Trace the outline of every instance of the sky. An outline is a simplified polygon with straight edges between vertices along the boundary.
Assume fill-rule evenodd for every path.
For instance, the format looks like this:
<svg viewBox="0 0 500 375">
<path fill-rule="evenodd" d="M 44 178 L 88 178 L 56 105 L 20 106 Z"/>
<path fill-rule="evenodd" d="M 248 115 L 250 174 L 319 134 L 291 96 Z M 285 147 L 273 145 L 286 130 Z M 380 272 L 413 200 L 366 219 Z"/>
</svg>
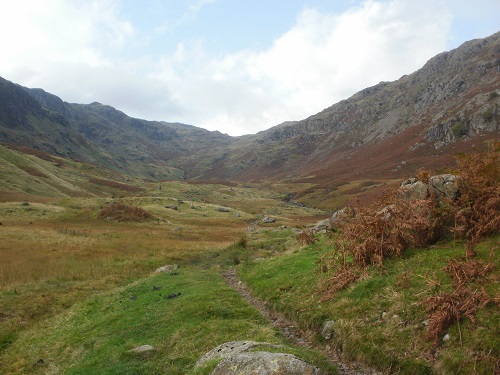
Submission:
<svg viewBox="0 0 500 375">
<path fill-rule="evenodd" d="M 284 122 L 304 119 L 380 81 L 393 81 L 420 68 L 435 54 L 453 49 L 468 40 L 486 37 L 500 30 L 500 0 L 174 0 L 0 0 L 0 76 L 23 86 L 43 89 L 71 103 L 90 103 L 95 101 L 113 106 L 130 116 L 150 120 L 185 123 L 231 135 L 253 134 Z"/>
</svg>

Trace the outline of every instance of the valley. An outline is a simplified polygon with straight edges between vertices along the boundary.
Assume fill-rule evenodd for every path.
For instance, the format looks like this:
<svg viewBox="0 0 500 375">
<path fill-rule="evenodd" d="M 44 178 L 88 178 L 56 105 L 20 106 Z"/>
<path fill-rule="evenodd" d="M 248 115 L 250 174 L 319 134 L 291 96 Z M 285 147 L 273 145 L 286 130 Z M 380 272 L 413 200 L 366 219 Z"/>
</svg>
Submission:
<svg viewBox="0 0 500 375">
<path fill-rule="evenodd" d="M 234 137 L 179 123 L 136 119 L 102 103 L 71 104 L 41 89 L 25 88 L 0 77 L 0 374 L 217 374 L 221 357 L 198 363 L 204 354 L 227 342 L 261 343 L 247 353 L 282 353 L 312 365 L 316 374 L 487 374 L 500 372 L 499 255 L 500 206 L 499 186 L 500 62 L 500 33 L 435 56 L 421 69 L 394 82 L 382 82 L 303 120 L 284 123 L 257 134 Z M 434 175 L 449 176 L 457 195 L 433 194 L 430 185 Z M 414 189 L 407 200 L 398 189 L 405 179 Z"/>
</svg>

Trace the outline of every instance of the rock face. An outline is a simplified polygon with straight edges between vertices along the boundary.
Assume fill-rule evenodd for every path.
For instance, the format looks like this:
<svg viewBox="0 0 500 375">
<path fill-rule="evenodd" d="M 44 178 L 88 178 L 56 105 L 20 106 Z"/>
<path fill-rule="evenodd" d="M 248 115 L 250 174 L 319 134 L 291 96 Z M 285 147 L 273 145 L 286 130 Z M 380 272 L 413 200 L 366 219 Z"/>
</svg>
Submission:
<svg viewBox="0 0 500 375">
<path fill-rule="evenodd" d="M 228 375 L 233 374 L 243 375 L 266 374 L 297 375 L 319 375 L 324 374 L 322 370 L 303 361 L 294 355 L 284 353 L 268 352 L 264 350 L 269 349 L 284 349 L 284 347 L 267 343 L 262 343 L 251 341 L 236 341 L 222 344 L 207 353 L 196 363 L 196 367 L 202 366 L 205 362 L 216 359 L 222 359 L 216 367 L 212 370 L 211 375 Z"/>
</svg>

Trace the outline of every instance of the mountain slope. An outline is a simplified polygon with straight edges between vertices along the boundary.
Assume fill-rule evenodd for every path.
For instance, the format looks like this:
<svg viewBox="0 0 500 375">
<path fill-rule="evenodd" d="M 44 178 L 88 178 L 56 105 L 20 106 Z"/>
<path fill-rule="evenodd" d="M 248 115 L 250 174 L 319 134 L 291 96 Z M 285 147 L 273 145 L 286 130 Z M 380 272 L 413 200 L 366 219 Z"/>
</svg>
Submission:
<svg viewBox="0 0 500 375">
<path fill-rule="evenodd" d="M 292 178 L 308 176 L 348 174 L 355 168 L 359 172 L 365 166 L 380 173 L 392 175 L 408 163 L 414 166 L 439 166 L 443 160 L 440 155 L 448 156 L 461 149 L 471 148 L 464 141 L 483 135 L 497 136 L 499 129 L 500 99 L 500 32 L 487 38 L 467 42 L 455 50 L 437 55 L 419 70 L 394 82 L 384 82 L 364 90 L 302 121 L 285 123 L 258 134 L 252 138 L 238 141 L 227 158 L 214 164 L 212 168 L 201 175 L 205 177 L 215 174 L 243 180 L 255 178 Z"/>
<path fill-rule="evenodd" d="M 128 116 L 112 107 L 95 102 L 87 105 L 63 102 L 60 98 L 41 89 L 28 89 L 0 78 L 0 142 L 10 144 L 32 147 L 56 155 L 82 160 L 125 172 L 135 176 L 157 179 L 184 179 L 184 170 L 176 165 L 176 158 L 210 147 L 226 145 L 231 139 L 229 136 L 186 125 L 136 119 Z"/>
<path fill-rule="evenodd" d="M 53 154 L 79 159 L 136 176 L 154 179 L 232 179 L 242 181 L 272 179 L 302 179 L 327 186 L 334 186 L 346 180 L 402 178 L 422 167 L 442 168 L 450 163 L 453 154 L 484 144 L 483 140 L 498 137 L 500 112 L 500 32 L 489 37 L 468 42 L 454 50 L 439 54 L 417 71 L 394 82 L 383 82 L 362 91 L 304 120 L 285 123 L 254 135 L 233 137 L 183 124 L 141 120 L 129 117 L 116 109 L 96 102 L 87 105 L 66 103 L 59 98 L 40 89 L 27 89 L 0 78 L 0 142 L 33 147 Z"/>
</svg>

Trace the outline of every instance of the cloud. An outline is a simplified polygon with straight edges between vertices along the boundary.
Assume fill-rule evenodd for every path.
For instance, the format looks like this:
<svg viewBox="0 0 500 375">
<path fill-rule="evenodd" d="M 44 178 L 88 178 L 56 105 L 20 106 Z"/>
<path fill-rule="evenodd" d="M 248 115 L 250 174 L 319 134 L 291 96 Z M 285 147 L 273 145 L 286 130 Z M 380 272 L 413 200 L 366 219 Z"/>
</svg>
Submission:
<svg viewBox="0 0 500 375">
<path fill-rule="evenodd" d="M 180 60 L 171 59 L 168 71 L 181 72 L 174 67 L 178 64 L 187 64 L 188 68 L 177 77 L 168 77 L 176 82 L 180 102 L 191 103 L 197 114 L 196 124 L 213 130 L 217 129 L 233 134 L 253 133 L 288 120 L 298 120 L 313 114 L 353 94 L 359 90 L 383 80 L 394 80 L 421 67 L 430 57 L 444 50 L 451 23 L 451 16 L 446 9 L 437 7 L 433 0 L 417 2 L 397 1 L 384 2 L 368 1 L 339 15 L 320 12 L 312 8 L 306 8 L 299 15 L 293 28 L 276 40 L 270 49 L 263 51 L 242 51 L 217 57 L 211 57 L 197 46 L 190 50 L 183 45 Z"/>
<path fill-rule="evenodd" d="M 96 101 L 112 105 L 130 115 L 151 120 L 178 121 L 236 135 L 253 133 L 289 120 L 299 120 L 314 114 L 368 86 L 384 81 L 394 80 L 419 68 L 431 57 L 446 49 L 451 34 L 453 18 L 453 1 L 422 0 L 418 1 L 392 0 L 383 1 L 365 0 L 339 14 L 323 12 L 311 7 L 305 8 L 298 14 L 294 25 L 264 50 L 242 50 L 235 53 L 212 52 L 208 46 L 209 41 L 178 41 L 174 52 L 148 51 L 143 44 L 139 49 L 148 54 L 135 57 L 135 48 L 145 36 L 121 13 L 119 0 L 91 0 L 83 2 L 59 0 L 26 0 L 22 2 L 9 2 L 0 19 L 0 33 L 2 40 L 2 58 L 0 62 L 0 75 L 29 87 L 41 87 L 69 101 L 84 103 Z M 183 14 L 187 17 L 196 17 L 212 0 L 190 1 Z"/>
</svg>

